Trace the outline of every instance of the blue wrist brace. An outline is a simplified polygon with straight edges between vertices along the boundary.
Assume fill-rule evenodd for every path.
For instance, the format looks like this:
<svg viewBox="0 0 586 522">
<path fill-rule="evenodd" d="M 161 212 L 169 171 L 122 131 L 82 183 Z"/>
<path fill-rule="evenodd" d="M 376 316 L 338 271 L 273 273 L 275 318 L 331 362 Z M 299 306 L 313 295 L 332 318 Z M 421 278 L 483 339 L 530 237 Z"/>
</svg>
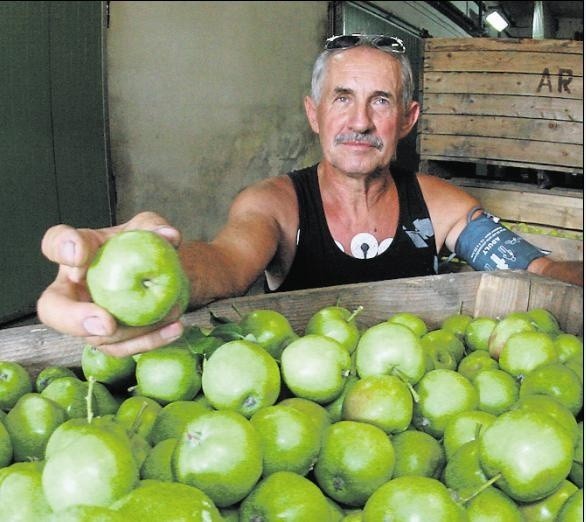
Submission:
<svg viewBox="0 0 586 522">
<path fill-rule="evenodd" d="M 500 224 L 498 218 L 483 211 L 478 218 L 471 220 L 473 213 L 481 209 L 477 207 L 468 212 L 468 223 L 461 233 L 456 243 L 455 252 L 458 258 L 465 261 L 476 270 L 483 271 L 492 271 L 504 269 L 526 269 L 533 259 L 545 256 L 551 252 L 540 250 L 507 228 Z"/>
</svg>

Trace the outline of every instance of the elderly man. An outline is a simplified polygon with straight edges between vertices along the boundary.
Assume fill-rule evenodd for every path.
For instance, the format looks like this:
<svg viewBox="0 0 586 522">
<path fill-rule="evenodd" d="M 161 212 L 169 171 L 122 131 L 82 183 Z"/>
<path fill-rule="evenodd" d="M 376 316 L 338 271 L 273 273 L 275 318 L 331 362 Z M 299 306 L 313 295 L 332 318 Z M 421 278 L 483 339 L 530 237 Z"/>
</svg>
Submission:
<svg viewBox="0 0 586 522">
<path fill-rule="evenodd" d="M 196 308 L 219 298 L 241 295 L 264 273 L 268 292 L 433 274 L 437 272 L 438 254 L 443 245 L 477 269 L 520 268 L 582 285 L 581 264 L 557 263 L 500 225 L 496 219 L 481 211 L 478 200 L 437 177 L 391 168 L 399 140 L 407 135 L 418 119 L 419 105 L 413 99 L 412 73 L 401 40 L 387 36 L 347 35 L 330 38 L 314 65 L 311 96 L 304 99 L 309 126 L 318 134 L 324 156 L 316 166 L 263 180 L 240 192 L 231 206 L 227 222 L 216 238 L 209 242 L 180 240 L 180 233 L 158 215 L 143 212 L 123 225 L 103 230 L 74 229 L 63 224 L 48 229 L 42 244 L 44 255 L 61 266 L 57 277 L 38 300 L 39 319 L 59 331 L 81 337 L 107 352 L 120 355 L 145 351 L 168 343 L 180 336 L 183 330 L 176 311 L 160 324 L 146 328 L 121 327 L 107 312 L 90 301 L 84 279 L 86 268 L 100 245 L 111 235 L 122 230 L 140 228 L 156 231 L 177 246 L 191 285 L 191 306 Z M 483 237 L 498 235 L 505 250 L 478 249 Z"/>
</svg>

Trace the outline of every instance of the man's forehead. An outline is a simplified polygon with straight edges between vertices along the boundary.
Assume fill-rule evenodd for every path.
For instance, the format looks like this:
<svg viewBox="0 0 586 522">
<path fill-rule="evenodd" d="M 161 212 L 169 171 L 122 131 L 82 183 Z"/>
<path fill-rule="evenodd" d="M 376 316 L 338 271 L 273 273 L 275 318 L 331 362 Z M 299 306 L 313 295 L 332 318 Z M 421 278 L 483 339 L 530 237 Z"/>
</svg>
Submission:
<svg viewBox="0 0 586 522">
<path fill-rule="evenodd" d="M 363 84 L 368 85 L 373 89 L 387 91 L 400 88 L 400 66 L 397 60 L 380 50 L 364 47 L 360 47 L 341 52 L 331 57 L 326 73 L 328 83 L 330 88 L 354 88 Z"/>
</svg>

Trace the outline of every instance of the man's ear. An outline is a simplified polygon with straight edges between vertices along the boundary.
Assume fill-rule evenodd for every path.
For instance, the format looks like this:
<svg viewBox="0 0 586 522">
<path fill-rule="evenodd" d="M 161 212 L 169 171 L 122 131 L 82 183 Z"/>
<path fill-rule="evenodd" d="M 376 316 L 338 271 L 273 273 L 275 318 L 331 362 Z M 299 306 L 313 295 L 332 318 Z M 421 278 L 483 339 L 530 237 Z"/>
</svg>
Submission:
<svg viewBox="0 0 586 522">
<path fill-rule="evenodd" d="M 420 106 L 418 102 L 412 101 L 410 105 L 408 110 L 404 113 L 400 131 L 400 138 L 404 138 L 411 130 L 416 123 L 418 119 L 420 112 Z"/>
<path fill-rule="evenodd" d="M 317 107 L 313 99 L 309 96 L 304 97 L 304 103 L 306 115 L 309 123 L 312 130 L 317 134 L 319 133 L 319 125 L 317 119 Z"/>
</svg>

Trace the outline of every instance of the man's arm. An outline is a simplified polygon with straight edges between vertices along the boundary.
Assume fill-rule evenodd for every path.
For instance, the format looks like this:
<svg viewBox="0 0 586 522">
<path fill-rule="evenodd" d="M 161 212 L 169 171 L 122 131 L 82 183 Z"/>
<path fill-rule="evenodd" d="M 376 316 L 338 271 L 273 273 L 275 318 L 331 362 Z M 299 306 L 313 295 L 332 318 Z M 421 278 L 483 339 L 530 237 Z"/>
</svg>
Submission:
<svg viewBox="0 0 586 522">
<path fill-rule="evenodd" d="M 243 191 L 232 205 L 227 223 L 215 239 L 210 242 L 187 241 L 180 247 L 180 234 L 159 215 L 147 212 L 139 214 L 123 225 L 100 230 L 77 229 L 64 225 L 57 225 L 46 232 L 42 245 L 43 252 L 48 259 L 60 265 L 56 279 L 42 294 L 37 303 L 37 311 L 40 320 L 57 331 L 84 338 L 85 342 L 100 347 L 104 352 L 121 356 L 147 351 L 171 342 L 183 333 L 179 310 L 172 311 L 166 319 L 151 327 L 132 328 L 119 325 L 107 311 L 91 302 L 85 282 L 85 273 L 98 248 L 111 236 L 124 230 L 139 229 L 153 230 L 169 240 L 177 247 L 191 284 L 191 306 L 200 306 L 216 299 L 244 293 L 262 272 L 279 248 L 283 209 L 289 209 L 286 190 L 288 185 L 281 180 L 280 185 L 265 181 Z"/>
<path fill-rule="evenodd" d="M 534 260 L 528 267 L 528 271 L 544 276 L 581 286 L 583 286 L 584 280 L 584 263 L 581 261 L 556 261 L 546 257 Z"/>
</svg>

